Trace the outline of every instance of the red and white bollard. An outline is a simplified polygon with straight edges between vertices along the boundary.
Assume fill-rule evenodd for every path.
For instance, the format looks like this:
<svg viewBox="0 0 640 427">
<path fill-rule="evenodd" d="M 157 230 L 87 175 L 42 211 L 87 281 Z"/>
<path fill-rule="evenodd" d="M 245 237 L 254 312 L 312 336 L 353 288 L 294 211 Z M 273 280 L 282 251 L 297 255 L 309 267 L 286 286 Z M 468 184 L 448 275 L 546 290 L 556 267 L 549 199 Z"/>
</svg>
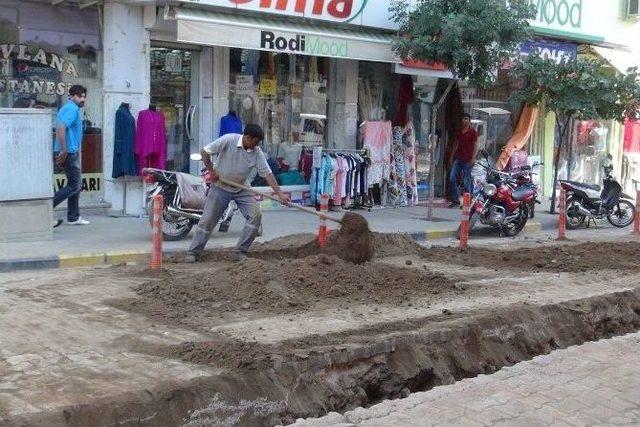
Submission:
<svg viewBox="0 0 640 427">
<path fill-rule="evenodd" d="M 157 194 L 153 199 L 152 246 L 151 269 L 156 270 L 162 268 L 162 244 L 163 240 L 162 233 L 163 209 L 163 196 Z"/>
<path fill-rule="evenodd" d="M 467 250 L 468 246 L 469 227 L 470 213 L 471 195 L 468 193 L 464 193 L 463 196 L 462 217 L 461 220 L 460 231 L 459 248 L 462 250 Z"/>
<path fill-rule="evenodd" d="M 558 240 L 562 240 L 566 238 L 566 219 L 567 215 L 566 208 L 567 210 L 566 201 L 566 192 L 562 187 L 560 191 L 559 203 L 559 207 L 558 230 Z"/>
<path fill-rule="evenodd" d="M 327 228 L 326 219 L 321 217 L 319 221 L 318 239 L 318 243 L 320 248 L 324 248 L 326 244 L 327 240 L 328 233 Z M 322 194 L 320 197 L 320 212 L 324 214 L 328 213 L 329 198 L 328 194 Z"/>
<path fill-rule="evenodd" d="M 636 199 L 635 217 L 634 220 L 634 229 L 633 234 L 638 235 L 640 235 L 640 190 L 637 190 Z"/>
</svg>

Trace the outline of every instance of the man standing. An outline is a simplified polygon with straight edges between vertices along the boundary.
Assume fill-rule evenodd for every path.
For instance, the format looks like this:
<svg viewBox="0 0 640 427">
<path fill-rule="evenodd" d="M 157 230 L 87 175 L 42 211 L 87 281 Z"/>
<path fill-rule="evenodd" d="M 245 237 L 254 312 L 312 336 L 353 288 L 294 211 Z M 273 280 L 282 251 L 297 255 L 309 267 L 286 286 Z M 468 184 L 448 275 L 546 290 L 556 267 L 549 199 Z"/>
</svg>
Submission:
<svg viewBox="0 0 640 427">
<path fill-rule="evenodd" d="M 452 151 L 454 159 L 450 175 L 450 186 L 452 201 L 450 208 L 456 207 L 460 205 L 460 196 L 457 184 L 458 176 L 462 173 L 464 188 L 465 192 L 472 193 L 473 189 L 473 185 L 471 173 L 472 168 L 475 163 L 476 147 L 478 136 L 477 132 L 471 125 L 471 119 L 470 115 L 465 113 L 462 120 L 462 127 L 457 134 L 455 144 Z"/>
<path fill-rule="evenodd" d="M 54 208 L 67 198 L 68 204 L 67 220 L 70 225 L 88 225 L 89 221 L 82 218 L 79 211 L 79 200 L 81 189 L 80 153 L 83 134 L 83 125 L 80 110 L 85 104 L 87 91 L 85 87 L 78 85 L 72 85 L 69 90 L 69 101 L 58 111 L 56 123 L 56 139 L 54 145 L 55 162 L 57 166 L 63 168 L 66 176 L 66 185 L 55 193 L 53 204 Z M 55 226 L 59 226 L 63 220 L 59 220 Z"/>
<path fill-rule="evenodd" d="M 222 184 L 218 179 L 222 178 L 235 183 L 244 184 L 253 169 L 257 169 L 258 174 L 265 179 L 283 203 L 288 204 L 290 199 L 280 188 L 267 163 L 266 158 L 259 146 L 264 137 L 263 131 L 258 125 L 248 124 L 245 129 L 243 134 L 226 134 L 203 148 L 201 152 L 203 161 L 211 176 L 213 184 L 209 190 L 203 214 L 198 224 L 193 240 L 185 258 L 185 262 L 196 262 L 202 254 L 214 228 L 231 201 L 235 202 L 246 220 L 245 226 L 236 248 L 235 260 L 242 261 L 246 259 L 246 254 L 257 235 L 261 224 L 262 215 L 258 205 L 251 192 Z M 211 160 L 211 155 L 218 155 L 215 169 Z"/>
</svg>

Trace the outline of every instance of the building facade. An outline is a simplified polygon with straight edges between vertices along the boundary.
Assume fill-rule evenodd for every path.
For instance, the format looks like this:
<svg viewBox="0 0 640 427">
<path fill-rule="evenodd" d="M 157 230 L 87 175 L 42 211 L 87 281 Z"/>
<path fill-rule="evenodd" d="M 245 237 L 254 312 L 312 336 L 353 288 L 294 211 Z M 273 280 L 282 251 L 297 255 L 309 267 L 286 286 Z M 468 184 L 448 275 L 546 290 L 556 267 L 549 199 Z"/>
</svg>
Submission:
<svg viewBox="0 0 640 427">
<path fill-rule="evenodd" d="M 150 108 L 163 112 L 166 134 L 166 168 L 198 174 L 199 164 L 189 160 L 189 155 L 217 137 L 231 123 L 259 122 L 266 131 L 265 150 L 291 166 L 299 160 L 301 151 L 314 145 L 347 150 L 359 148 L 360 124 L 372 120 L 392 120 L 397 116 L 403 92 L 403 74 L 425 95 L 412 103 L 408 113 L 413 120 L 418 145 L 425 151 L 433 100 L 448 73 L 444 70 L 428 69 L 398 62 L 391 48 L 394 27 L 388 8 L 390 1 L 346 0 L 285 1 L 185 0 L 178 2 L 143 0 L 71 1 L 52 5 L 50 1 L 4 0 L 0 6 L 0 107 L 23 107 L 51 109 L 52 117 L 66 99 L 66 89 L 73 83 L 88 87 L 83 148 L 83 205 L 133 215 L 145 213 L 143 183 L 139 176 L 112 177 L 116 112 L 123 103 L 128 104 L 134 117 Z M 549 55 L 559 57 L 592 48 L 589 52 L 603 56 L 614 68 L 636 63 L 638 23 L 625 14 L 626 0 L 535 0 L 539 16 L 531 23 Z M 542 179 L 548 192 L 553 150 L 553 118 L 543 112 L 534 132 L 529 150 L 546 163 Z M 462 102 L 468 110 L 506 106 L 508 91 L 489 93 L 462 86 Z M 610 123 L 605 146 L 621 160 L 622 130 Z M 295 198 L 305 198 L 309 182 L 291 181 L 290 186 Z M 508 139 L 517 112 L 505 108 L 510 114 L 505 133 L 498 122 L 496 134 Z M 418 163 L 419 175 L 426 176 L 429 166 L 423 157 Z M 64 175 L 55 175 L 56 186 L 64 185 Z"/>
</svg>

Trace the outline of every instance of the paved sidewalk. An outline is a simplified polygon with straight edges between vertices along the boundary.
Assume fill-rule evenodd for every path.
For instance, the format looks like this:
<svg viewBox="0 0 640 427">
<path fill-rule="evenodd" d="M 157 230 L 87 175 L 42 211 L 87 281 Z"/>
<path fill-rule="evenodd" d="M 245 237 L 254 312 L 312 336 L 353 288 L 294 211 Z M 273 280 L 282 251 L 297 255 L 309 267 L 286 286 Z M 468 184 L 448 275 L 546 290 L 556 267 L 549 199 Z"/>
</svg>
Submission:
<svg viewBox="0 0 640 427">
<path fill-rule="evenodd" d="M 19 269 L 67 267 L 119 263 L 126 261 L 136 262 L 149 255 L 151 248 L 151 230 L 148 218 L 95 216 L 87 218 L 92 222 L 87 226 L 62 225 L 54 230 L 53 239 L 40 241 L 1 242 L 0 247 L 0 271 Z M 373 231 L 388 233 L 407 233 L 419 241 L 454 237 L 462 212 L 458 209 L 434 209 L 434 221 L 426 221 L 426 207 L 374 209 L 371 213 L 364 210 L 354 211 L 366 217 Z M 256 241 L 266 241 L 292 234 L 317 232 L 319 218 L 294 210 L 281 210 L 263 212 L 264 235 Z M 214 233 L 207 247 L 234 247 L 239 237 L 245 220 L 238 214 L 234 217 L 229 233 Z M 556 217 L 540 212 L 525 230 L 525 234 L 555 227 Z M 165 242 L 163 249 L 169 252 L 187 250 L 193 233 L 179 242 Z M 495 231 L 487 228 L 483 234 L 496 235 Z M 345 212 L 331 212 L 334 216 L 341 217 Z M 329 228 L 335 228 L 337 224 L 329 223 Z"/>
<path fill-rule="evenodd" d="M 427 392 L 413 394 L 404 399 L 384 402 L 366 409 L 359 408 L 342 415 L 333 413 L 319 419 L 300 420 L 294 425 L 300 427 L 341 426 L 361 426 L 365 427 L 449 425 L 472 426 L 539 426 L 640 425 L 640 332 L 561 350 L 503 369 L 492 375 L 483 375 L 446 386 L 437 387 Z"/>
</svg>

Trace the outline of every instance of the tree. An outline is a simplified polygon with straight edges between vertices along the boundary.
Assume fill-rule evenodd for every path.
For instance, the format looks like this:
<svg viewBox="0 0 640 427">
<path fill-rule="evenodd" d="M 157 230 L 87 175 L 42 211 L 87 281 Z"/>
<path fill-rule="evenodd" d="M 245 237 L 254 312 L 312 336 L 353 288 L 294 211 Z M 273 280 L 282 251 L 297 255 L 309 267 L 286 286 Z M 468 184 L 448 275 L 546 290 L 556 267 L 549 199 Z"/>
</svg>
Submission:
<svg viewBox="0 0 640 427">
<path fill-rule="evenodd" d="M 623 121 L 627 116 L 636 117 L 640 115 L 640 93 L 639 76 L 636 68 L 630 69 L 626 75 L 617 74 L 603 68 L 601 63 L 593 60 L 573 60 L 558 62 L 532 55 L 516 65 L 512 71 L 516 77 L 523 79 L 525 85 L 513 99 L 535 106 L 545 104 L 548 111 L 554 112 L 556 117 L 556 141 L 557 151 L 554 163 L 554 176 L 550 212 L 555 213 L 556 190 L 560 157 L 569 137 L 569 128 L 572 119 L 595 119 Z"/>
<path fill-rule="evenodd" d="M 474 86 L 486 86 L 494 80 L 497 67 L 515 56 L 518 44 L 529 37 L 530 32 L 528 20 L 535 18 L 536 12 L 529 0 L 397 0 L 392 3 L 391 10 L 393 18 L 399 25 L 399 34 L 394 43 L 395 52 L 402 58 L 446 65 L 454 77 L 434 108 L 431 140 L 429 146 L 430 160 L 433 165 L 433 154 L 437 138 L 435 134 L 437 112 L 458 79 L 468 79 Z M 430 185 L 428 218 L 432 218 L 432 202 L 434 194 L 434 175 L 432 166 L 430 173 Z"/>
</svg>

